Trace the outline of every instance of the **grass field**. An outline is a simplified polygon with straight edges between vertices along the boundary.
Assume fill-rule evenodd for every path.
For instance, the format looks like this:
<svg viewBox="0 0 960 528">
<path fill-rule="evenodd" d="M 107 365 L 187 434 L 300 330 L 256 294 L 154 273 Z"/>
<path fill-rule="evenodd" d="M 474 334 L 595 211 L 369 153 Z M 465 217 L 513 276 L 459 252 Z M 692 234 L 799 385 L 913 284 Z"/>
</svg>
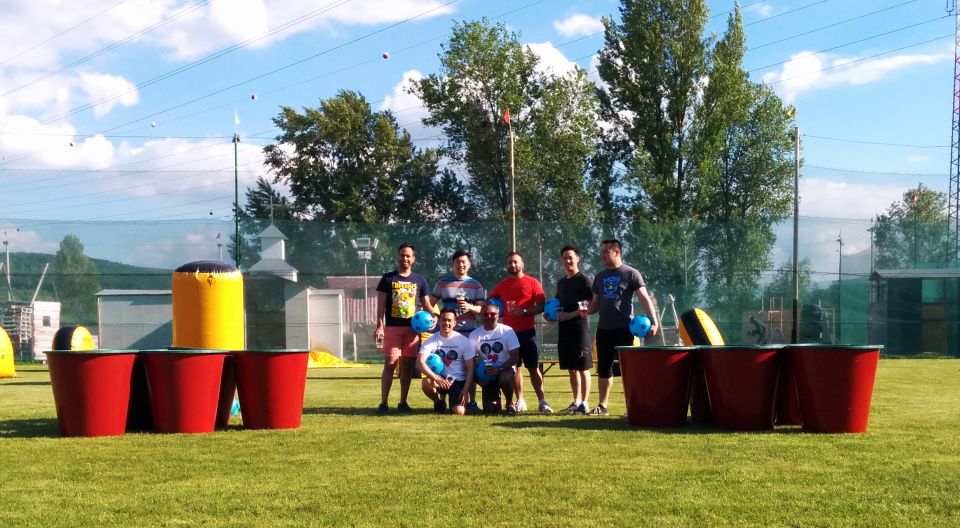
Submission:
<svg viewBox="0 0 960 528">
<path fill-rule="evenodd" d="M 48 373 L 42 365 L 21 366 L 15 379 L 0 380 L 0 526 L 829 526 L 960 526 L 960 360 L 882 360 L 878 371 L 869 433 L 861 435 L 810 435 L 791 427 L 767 433 L 743 434 L 698 427 L 664 430 L 636 430 L 626 424 L 621 390 L 614 394 L 610 417 L 541 416 L 457 418 L 430 414 L 428 402 L 419 392 L 411 399 L 414 415 L 375 417 L 379 368 L 310 370 L 302 429 L 294 431 L 244 431 L 238 428 L 207 435 L 136 434 L 102 439 L 59 439 Z M 558 409 L 569 403 L 566 379 L 553 369 L 547 379 L 548 398 Z"/>
</svg>

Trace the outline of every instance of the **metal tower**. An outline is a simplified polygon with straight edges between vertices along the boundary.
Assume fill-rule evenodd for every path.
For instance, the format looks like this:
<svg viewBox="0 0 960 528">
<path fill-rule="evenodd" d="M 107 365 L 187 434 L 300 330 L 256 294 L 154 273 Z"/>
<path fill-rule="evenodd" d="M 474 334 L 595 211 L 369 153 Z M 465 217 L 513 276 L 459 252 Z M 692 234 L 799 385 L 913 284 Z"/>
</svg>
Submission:
<svg viewBox="0 0 960 528">
<path fill-rule="evenodd" d="M 951 144 L 951 155 L 948 198 L 949 259 L 954 260 L 960 259 L 960 14 L 957 10 L 957 0 L 952 0 L 949 4 L 948 11 L 955 17 L 955 57 L 953 83 Z"/>
</svg>

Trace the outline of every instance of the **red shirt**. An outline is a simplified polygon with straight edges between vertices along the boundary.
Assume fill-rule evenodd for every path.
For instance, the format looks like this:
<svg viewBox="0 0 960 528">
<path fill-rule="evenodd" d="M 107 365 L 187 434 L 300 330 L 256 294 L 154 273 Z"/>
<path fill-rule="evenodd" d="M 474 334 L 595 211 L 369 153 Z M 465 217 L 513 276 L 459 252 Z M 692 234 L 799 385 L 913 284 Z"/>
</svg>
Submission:
<svg viewBox="0 0 960 528">
<path fill-rule="evenodd" d="M 507 306 L 510 300 L 516 302 L 517 308 L 532 308 L 534 304 L 545 302 L 545 296 L 540 281 L 529 275 L 525 275 L 519 279 L 508 277 L 497 284 L 489 296 L 501 298 L 504 306 L 503 319 L 504 323 L 516 332 L 533 329 L 535 328 L 535 314 L 518 316 L 510 314 L 507 310 Z"/>
</svg>

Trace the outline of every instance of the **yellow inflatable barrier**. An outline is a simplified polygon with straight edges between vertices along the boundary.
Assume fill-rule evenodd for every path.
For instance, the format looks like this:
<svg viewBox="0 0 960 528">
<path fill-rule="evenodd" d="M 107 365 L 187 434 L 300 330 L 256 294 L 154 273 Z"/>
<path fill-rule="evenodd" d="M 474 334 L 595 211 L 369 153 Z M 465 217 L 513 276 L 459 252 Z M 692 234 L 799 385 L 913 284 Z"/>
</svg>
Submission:
<svg viewBox="0 0 960 528">
<path fill-rule="evenodd" d="M 92 350 L 95 348 L 92 335 L 85 327 L 78 325 L 72 325 L 59 328 L 53 339 L 51 350 L 57 351 L 68 350 L 80 351 L 87 350 Z"/>
<path fill-rule="evenodd" d="M 689 346 L 694 345 L 725 345 L 724 341 L 717 327 L 708 314 L 703 310 L 699 308 L 693 308 L 680 315 L 679 328 L 684 344 Z"/>
<path fill-rule="evenodd" d="M 183 265 L 174 272 L 172 280 L 173 347 L 182 348 L 240 350 L 245 348 L 243 279 L 241 273 L 233 266 L 220 261 L 197 261 Z"/>
<path fill-rule="evenodd" d="M 14 365 L 14 353 L 12 344 L 6 332 L 3 328 L 0 328 L 0 378 L 12 378 L 16 377 Z"/>
<path fill-rule="evenodd" d="M 314 350 L 309 353 L 308 360 L 308 368 L 348 368 L 367 367 L 367 365 L 362 363 L 354 363 L 343 361 L 332 354 L 328 352 L 320 350 Z"/>
</svg>

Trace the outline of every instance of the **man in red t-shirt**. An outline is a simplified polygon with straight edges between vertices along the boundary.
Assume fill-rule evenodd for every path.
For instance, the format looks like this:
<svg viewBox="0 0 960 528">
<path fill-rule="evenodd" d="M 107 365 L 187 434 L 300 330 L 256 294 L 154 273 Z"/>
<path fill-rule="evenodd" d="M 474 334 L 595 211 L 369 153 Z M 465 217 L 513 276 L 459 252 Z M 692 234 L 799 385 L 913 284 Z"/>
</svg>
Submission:
<svg viewBox="0 0 960 528">
<path fill-rule="evenodd" d="M 543 389 L 543 376 L 539 369 L 539 357 L 536 336 L 535 316 L 543 312 L 545 297 L 541 284 L 536 278 L 523 274 L 524 264 L 522 256 L 516 252 L 510 252 L 507 257 L 507 267 L 508 277 L 498 283 L 490 294 L 491 298 L 498 297 L 504 302 L 503 319 L 504 323 L 515 331 L 520 345 L 520 358 L 522 365 L 526 367 L 530 375 L 532 385 L 539 399 L 539 411 L 545 413 L 553 412 L 545 399 Z M 521 412 L 526 410 L 526 404 L 523 397 L 521 368 L 517 368 L 515 387 L 517 394 L 517 410 Z"/>
</svg>

